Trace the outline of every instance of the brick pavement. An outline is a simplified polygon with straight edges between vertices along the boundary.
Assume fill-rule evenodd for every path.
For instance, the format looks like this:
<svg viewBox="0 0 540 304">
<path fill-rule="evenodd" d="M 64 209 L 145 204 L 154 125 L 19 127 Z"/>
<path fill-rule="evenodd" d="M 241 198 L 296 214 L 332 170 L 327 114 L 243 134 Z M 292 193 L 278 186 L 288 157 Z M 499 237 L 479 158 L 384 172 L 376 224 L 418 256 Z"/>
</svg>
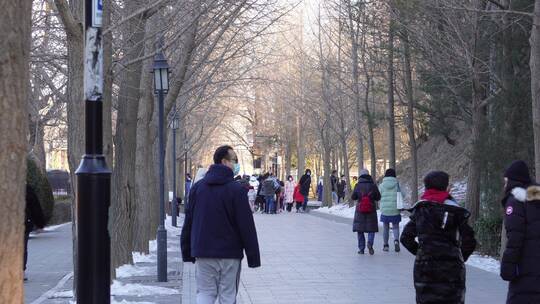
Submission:
<svg viewBox="0 0 540 304">
<path fill-rule="evenodd" d="M 344 303 L 387 304 L 415 304 L 412 274 L 414 257 L 406 251 L 386 253 L 382 252 L 382 233 L 377 234 L 375 244 L 376 252 L 374 256 L 358 256 L 357 251 L 356 235 L 352 233 L 350 220 L 337 219 L 329 217 L 323 218 L 307 214 L 261 215 L 255 216 L 262 256 L 262 267 L 257 269 L 248 269 L 244 260 L 239 297 L 239 303 L 273 304 L 284 303 Z M 506 285 L 497 275 L 468 266 L 467 303 L 474 304 L 500 304 L 505 303 Z M 194 271 L 192 265 L 185 265 L 183 303 L 195 303 Z"/>
</svg>

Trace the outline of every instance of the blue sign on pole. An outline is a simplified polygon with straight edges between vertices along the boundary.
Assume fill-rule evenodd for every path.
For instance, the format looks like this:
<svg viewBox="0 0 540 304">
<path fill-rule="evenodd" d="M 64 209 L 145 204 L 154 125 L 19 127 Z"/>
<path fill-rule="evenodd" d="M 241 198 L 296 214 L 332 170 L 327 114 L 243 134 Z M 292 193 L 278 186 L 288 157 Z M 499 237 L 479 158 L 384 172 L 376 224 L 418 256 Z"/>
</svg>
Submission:
<svg viewBox="0 0 540 304">
<path fill-rule="evenodd" d="M 92 26 L 95 27 L 102 27 L 103 6 L 103 0 L 93 0 L 92 11 Z"/>
</svg>

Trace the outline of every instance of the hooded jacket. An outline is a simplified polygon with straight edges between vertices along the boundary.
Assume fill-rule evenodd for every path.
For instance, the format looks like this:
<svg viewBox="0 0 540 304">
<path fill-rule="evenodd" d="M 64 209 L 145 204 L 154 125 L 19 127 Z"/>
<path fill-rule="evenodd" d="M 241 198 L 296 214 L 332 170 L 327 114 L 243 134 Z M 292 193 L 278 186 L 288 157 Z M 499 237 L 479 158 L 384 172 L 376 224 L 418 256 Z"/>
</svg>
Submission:
<svg viewBox="0 0 540 304">
<path fill-rule="evenodd" d="M 508 240 L 506 248 L 503 254 L 501 265 L 501 277 L 505 280 L 510 282 L 508 291 L 507 304 L 517 304 L 540 303 L 540 190 L 540 186 L 531 186 L 526 189 L 521 187 L 513 188 L 502 201 L 505 211 L 505 218 L 504 222 L 507 233 Z"/>
<path fill-rule="evenodd" d="M 381 198 L 378 188 L 374 183 L 371 176 L 367 175 L 364 175 L 360 177 L 351 197 L 352 200 L 358 200 L 357 205 L 364 194 L 369 194 L 371 201 L 373 205 L 373 212 L 365 214 L 358 212 L 356 207 L 355 214 L 353 224 L 353 232 L 367 233 L 372 232 L 378 232 L 377 207 L 377 203 Z"/>
<path fill-rule="evenodd" d="M 416 258 L 414 266 L 414 284 L 416 291 L 416 299 L 418 304 L 436 304 L 440 303 L 451 304 L 462 304 L 465 300 L 465 283 L 466 271 L 464 263 L 473 252 L 476 246 L 473 229 L 467 223 L 470 213 L 451 199 L 447 199 L 444 203 L 425 201 L 418 202 L 411 210 L 410 222 L 405 226 L 401 238 L 401 242 Z"/>
<path fill-rule="evenodd" d="M 186 210 L 186 214 L 181 236 L 182 257 L 184 262 L 195 262 L 195 258 L 219 258 L 240 259 L 244 257 L 243 251 L 245 250 L 249 267 L 257 267 L 261 266 L 257 234 L 251 209 L 248 201 L 247 190 L 233 180 L 233 171 L 226 166 L 218 164 L 211 166 L 203 179 L 192 186 L 189 197 L 189 204 Z"/>
<path fill-rule="evenodd" d="M 393 177 L 384 177 L 382 182 L 379 187 L 379 190 L 381 194 L 380 206 L 381 214 L 387 216 L 395 216 L 400 214 L 400 212 L 397 208 L 397 198 L 398 182 L 397 178 Z"/>
</svg>

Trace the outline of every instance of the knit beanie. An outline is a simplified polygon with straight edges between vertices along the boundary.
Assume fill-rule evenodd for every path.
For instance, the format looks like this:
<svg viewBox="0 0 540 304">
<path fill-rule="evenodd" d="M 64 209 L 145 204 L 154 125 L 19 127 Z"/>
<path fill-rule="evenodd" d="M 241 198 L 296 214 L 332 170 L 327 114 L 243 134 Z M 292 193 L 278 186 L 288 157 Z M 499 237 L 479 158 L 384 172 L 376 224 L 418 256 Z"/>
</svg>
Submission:
<svg viewBox="0 0 540 304">
<path fill-rule="evenodd" d="M 449 185 L 449 176 L 446 172 L 440 171 L 434 171 L 429 173 L 425 176 L 424 181 L 425 188 L 426 190 L 433 189 L 442 191 L 446 191 Z"/>
<path fill-rule="evenodd" d="M 369 175 L 369 171 L 366 169 L 362 169 L 360 172 L 360 176 L 362 176 Z"/>
<path fill-rule="evenodd" d="M 531 183 L 531 178 L 529 174 L 529 170 L 527 165 L 524 161 L 520 160 L 515 160 L 506 170 L 504 176 L 505 177 L 509 179 L 527 184 Z"/>
<path fill-rule="evenodd" d="M 394 169 L 390 168 L 391 169 L 387 169 L 385 173 L 385 177 L 396 177 L 396 171 Z"/>
</svg>

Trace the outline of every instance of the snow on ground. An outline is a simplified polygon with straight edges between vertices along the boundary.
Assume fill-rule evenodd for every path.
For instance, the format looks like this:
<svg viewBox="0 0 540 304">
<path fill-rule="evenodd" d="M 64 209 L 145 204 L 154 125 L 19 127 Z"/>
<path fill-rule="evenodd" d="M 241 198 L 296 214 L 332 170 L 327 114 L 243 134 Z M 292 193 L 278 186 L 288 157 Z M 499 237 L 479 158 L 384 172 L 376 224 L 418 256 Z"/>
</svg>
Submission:
<svg viewBox="0 0 540 304">
<path fill-rule="evenodd" d="M 348 204 L 338 204 L 331 207 L 323 207 L 313 210 L 313 212 L 317 212 L 330 214 L 341 217 L 349 219 L 354 219 L 355 210 L 355 206 L 351 207 L 350 208 Z M 402 215 L 402 220 L 400 224 L 401 230 L 409 221 L 409 220 L 408 216 Z M 377 210 L 377 216 L 380 220 L 380 214 L 381 216 L 380 210 Z M 380 225 L 381 227 L 381 222 Z"/>
<path fill-rule="evenodd" d="M 492 257 L 475 254 L 473 254 L 468 260 L 466 263 L 467 265 L 471 266 L 490 272 L 497 274 L 501 273 L 500 272 L 500 262 Z"/>
<path fill-rule="evenodd" d="M 165 295 L 174 295 L 180 293 L 178 290 L 174 289 L 156 286 L 150 286 L 139 284 L 125 284 L 116 280 L 114 280 L 111 286 L 111 295 L 118 296 L 135 296 L 140 297 L 144 296 Z"/>
<path fill-rule="evenodd" d="M 54 293 L 53 295 L 48 298 L 52 299 L 71 298 L 75 297 L 74 296 L 74 294 L 72 290 L 66 290 L 68 291 L 63 291 Z"/>
<path fill-rule="evenodd" d="M 66 222 L 68 223 L 64 223 L 59 225 L 49 226 L 44 228 L 43 230 L 48 232 L 57 230 L 57 229 L 66 225 L 71 224 L 71 222 Z"/>
<path fill-rule="evenodd" d="M 116 274 L 117 278 L 126 278 L 136 276 L 143 276 L 152 275 L 156 274 L 156 267 L 152 266 L 140 266 L 127 264 L 122 266 L 121 266 L 116 269 Z"/>
<path fill-rule="evenodd" d="M 111 296 L 111 304 L 157 304 L 154 302 L 136 302 L 124 300 L 120 301 L 116 301 L 113 296 L 112 298 Z M 74 301 L 70 301 L 70 304 L 78 304 Z"/>
</svg>

